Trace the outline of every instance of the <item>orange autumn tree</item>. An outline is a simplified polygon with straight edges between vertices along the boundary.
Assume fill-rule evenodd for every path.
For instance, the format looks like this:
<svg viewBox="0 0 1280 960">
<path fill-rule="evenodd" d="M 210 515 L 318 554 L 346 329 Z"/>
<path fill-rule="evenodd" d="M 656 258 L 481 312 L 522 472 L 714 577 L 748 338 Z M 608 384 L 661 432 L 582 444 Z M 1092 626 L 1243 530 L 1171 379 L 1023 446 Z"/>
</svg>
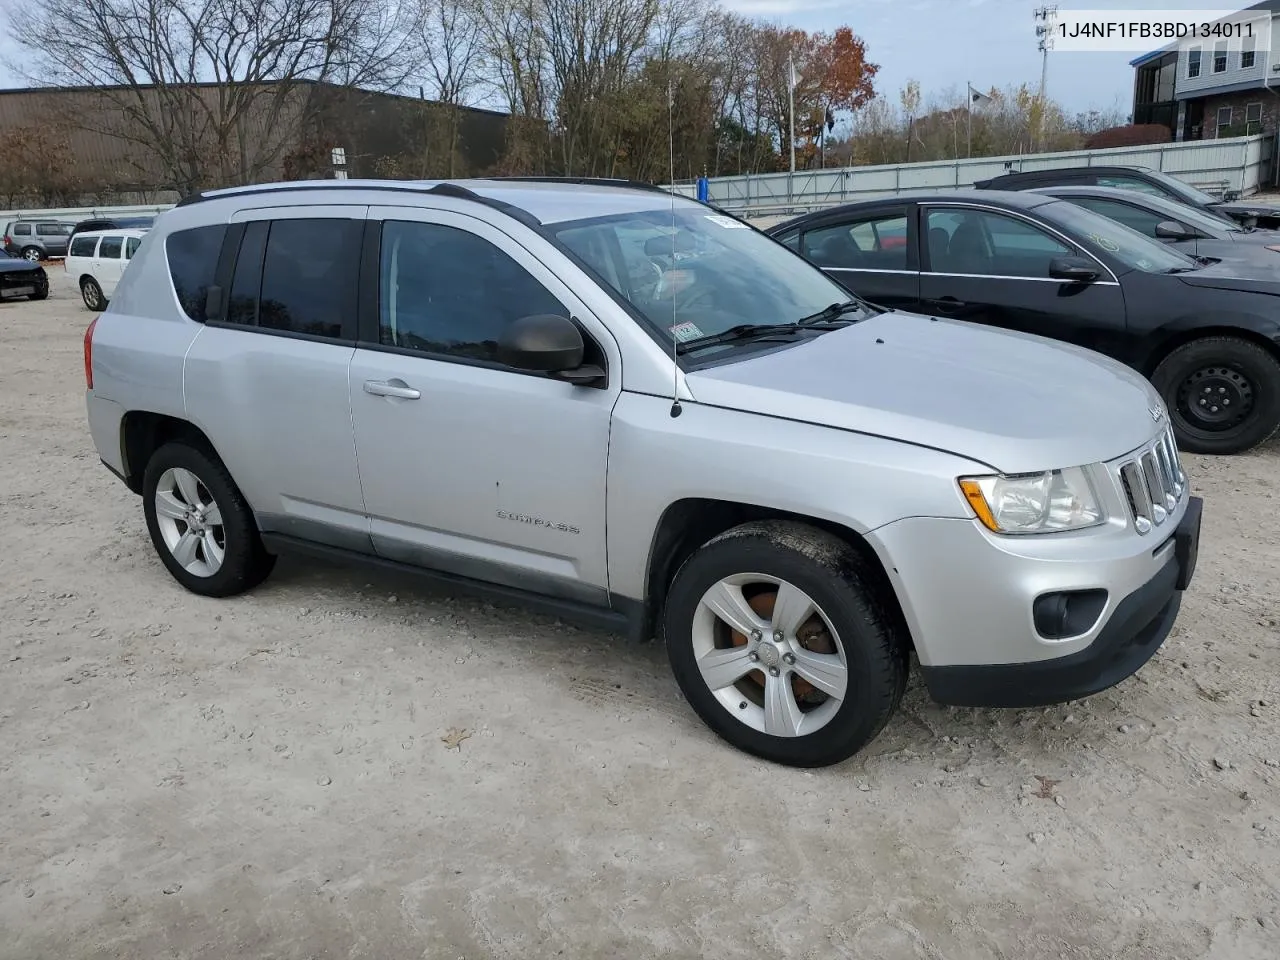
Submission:
<svg viewBox="0 0 1280 960">
<path fill-rule="evenodd" d="M 817 154 L 818 142 L 829 114 L 859 109 L 875 97 L 874 78 L 880 66 L 867 61 L 865 42 L 844 25 L 829 33 L 817 33 L 808 38 L 808 47 L 802 74 L 796 90 L 796 134 L 800 141 L 797 147 L 797 158 L 804 156 L 806 163 Z"/>
</svg>

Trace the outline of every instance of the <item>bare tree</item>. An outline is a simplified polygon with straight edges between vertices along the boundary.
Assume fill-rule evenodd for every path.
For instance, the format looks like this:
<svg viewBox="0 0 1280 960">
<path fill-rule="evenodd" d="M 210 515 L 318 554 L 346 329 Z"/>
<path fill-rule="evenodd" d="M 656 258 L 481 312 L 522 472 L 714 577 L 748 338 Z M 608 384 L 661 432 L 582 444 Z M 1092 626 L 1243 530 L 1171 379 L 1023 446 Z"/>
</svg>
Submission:
<svg viewBox="0 0 1280 960">
<path fill-rule="evenodd" d="M 403 13 L 394 0 L 53 0 L 47 3 L 17 5 L 9 15 L 14 38 L 35 56 L 31 80 L 96 87 L 96 96 L 69 121 L 135 143 L 156 169 L 150 172 L 178 190 L 254 182 L 271 171 L 311 117 L 310 93 L 313 82 L 332 82 L 373 88 L 394 86 L 403 80 L 406 39 Z"/>
</svg>

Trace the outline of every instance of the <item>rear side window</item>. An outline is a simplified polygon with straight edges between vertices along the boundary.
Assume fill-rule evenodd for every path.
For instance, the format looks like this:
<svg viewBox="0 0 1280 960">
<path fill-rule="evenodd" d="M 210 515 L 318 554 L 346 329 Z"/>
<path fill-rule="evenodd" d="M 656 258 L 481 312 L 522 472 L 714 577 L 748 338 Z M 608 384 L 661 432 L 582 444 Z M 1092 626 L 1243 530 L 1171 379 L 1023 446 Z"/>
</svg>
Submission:
<svg viewBox="0 0 1280 960">
<path fill-rule="evenodd" d="M 217 263 L 226 230 L 225 223 L 174 232 L 166 240 L 166 255 L 175 292 L 184 312 L 192 319 L 202 323 L 206 321 L 206 293 L 215 282 Z"/>
<path fill-rule="evenodd" d="M 273 221 L 269 232 L 264 259 L 258 321 L 260 327 L 294 333 L 341 338 L 343 319 L 355 316 L 361 240 L 364 222 L 348 219 L 301 219 Z"/>
<path fill-rule="evenodd" d="M 120 259 L 123 246 L 123 238 L 117 236 L 113 237 L 109 236 L 102 238 L 98 255 L 99 259 Z"/>
<path fill-rule="evenodd" d="M 360 254 L 364 221 L 331 217 L 249 222 L 245 226 L 236 260 L 228 302 L 226 323 L 282 332 L 344 340 L 343 325 L 354 321 L 357 306 Z"/>
<path fill-rule="evenodd" d="M 69 254 L 73 257 L 94 257 L 95 249 L 99 238 L 91 236 L 80 236 L 73 239 L 70 248 Z"/>
</svg>

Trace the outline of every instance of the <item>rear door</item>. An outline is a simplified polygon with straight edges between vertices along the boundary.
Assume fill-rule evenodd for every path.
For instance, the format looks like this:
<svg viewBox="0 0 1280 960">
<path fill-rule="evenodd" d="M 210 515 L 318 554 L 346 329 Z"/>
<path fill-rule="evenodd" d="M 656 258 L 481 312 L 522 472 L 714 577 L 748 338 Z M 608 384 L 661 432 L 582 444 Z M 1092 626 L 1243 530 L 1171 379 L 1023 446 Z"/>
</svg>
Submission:
<svg viewBox="0 0 1280 960">
<path fill-rule="evenodd" d="M 806 229 L 799 237 L 800 252 L 845 287 L 868 301 L 888 307 L 906 310 L 917 310 L 919 295 L 919 273 L 914 206 L 910 204 L 894 204 L 827 221 Z"/>
<path fill-rule="evenodd" d="M 124 259 L 124 237 L 117 235 L 104 235 L 99 243 L 94 263 L 94 275 L 107 299 L 111 298 L 123 273 Z"/>
<path fill-rule="evenodd" d="M 64 257 L 67 252 L 72 226 L 57 222 L 41 222 L 37 224 L 36 230 L 48 256 L 53 257 Z"/>
<path fill-rule="evenodd" d="M 1121 289 L 1112 271 L 1060 234 L 1026 215 L 973 204 L 924 204 L 921 228 L 927 240 L 922 246 L 921 303 L 925 312 L 1058 339 L 1110 353 L 1120 348 L 1125 332 L 1125 305 Z M 1081 255 L 1097 263 L 1102 278 L 1092 283 L 1068 283 L 1049 277 L 1049 264 L 1055 257 Z"/>
<path fill-rule="evenodd" d="M 367 205 L 317 205 L 242 210 L 232 216 L 223 241 L 208 309 L 198 298 L 191 308 L 214 310 L 188 353 L 184 373 L 188 417 L 218 442 L 218 452 L 252 505 L 262 531 L 369 554 L 372 550 L 357 469 L 348 390 L 348 370 L 355 349 L 360 255 Z M 165 238 L 170 260 L 175 259 L 175 234 Z"/>
</svg>

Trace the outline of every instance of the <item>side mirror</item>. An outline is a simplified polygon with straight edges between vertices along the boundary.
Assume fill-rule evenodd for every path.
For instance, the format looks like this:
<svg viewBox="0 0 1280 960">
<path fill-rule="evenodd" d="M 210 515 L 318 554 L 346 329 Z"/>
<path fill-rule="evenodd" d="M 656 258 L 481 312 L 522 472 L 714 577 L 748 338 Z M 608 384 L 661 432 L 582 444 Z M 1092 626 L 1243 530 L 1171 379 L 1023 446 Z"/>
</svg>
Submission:
<svg viewBox="0 0 1280 960">
<path fill-rule="evenodd" d="M 1051 278 L 1072 282 L 1089 283 L 1099 278 L 1099 271 L 1093 262 L 1083 257 L 1075 256 L 1064 256 L 1054 258 L 1049 264 L 1049 274 Z"/>
<path fill-rule="evenodd" d="M 1179 222 L 1170 220 L 1158 223 L 1155 228 L 1155 236 L 1160 239 L 1167 240 L 1181 240 L 1188 239 L 1191 235 L 1185 226 Z"/>
<path fill-rule="evenodd" d="M 502 333 L 497 342 L 497 359 L 508 366 L 522 370 L 546 373 L 576 385 L 597 385 L 603 382 L 606 373 L 597 366 L 583 366 L 585 345 L 582 334 L 577 325 L 570 319 L 559 315 L 543 314 L 523 317 L 510 324 Z"/>
</svg>

